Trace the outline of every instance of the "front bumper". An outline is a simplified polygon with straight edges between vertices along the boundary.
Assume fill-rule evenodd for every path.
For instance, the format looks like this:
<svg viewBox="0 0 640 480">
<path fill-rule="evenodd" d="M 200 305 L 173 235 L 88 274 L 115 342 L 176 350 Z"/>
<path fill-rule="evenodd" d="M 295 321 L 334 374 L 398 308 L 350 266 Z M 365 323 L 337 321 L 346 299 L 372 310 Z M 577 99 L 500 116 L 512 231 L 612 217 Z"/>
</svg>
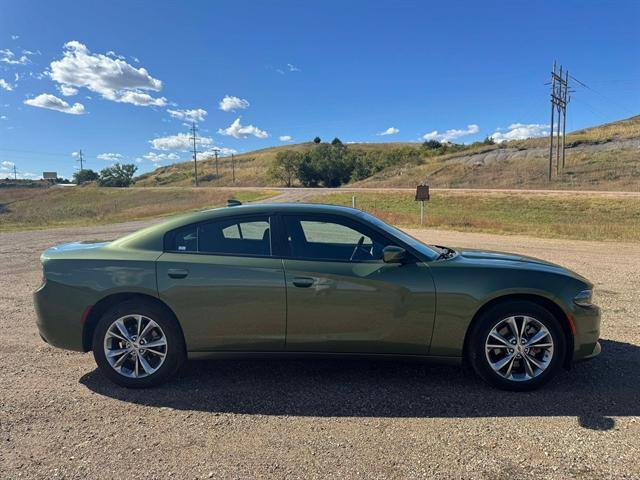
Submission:
<svg viewBox="0 0 640 480">
<path fill-rule="evenodd" d="M 599 342 L 600 336 L 601 314 L 600 308 L 595 305 L 587 308 L 577 306 L 572 313 L 574 323 L 576 328 L 576 332 L 574 338 L 574 350 L 573 361 L 587 360 L 595 357 L 600 353 L 601 347 Z"/>
</svg>

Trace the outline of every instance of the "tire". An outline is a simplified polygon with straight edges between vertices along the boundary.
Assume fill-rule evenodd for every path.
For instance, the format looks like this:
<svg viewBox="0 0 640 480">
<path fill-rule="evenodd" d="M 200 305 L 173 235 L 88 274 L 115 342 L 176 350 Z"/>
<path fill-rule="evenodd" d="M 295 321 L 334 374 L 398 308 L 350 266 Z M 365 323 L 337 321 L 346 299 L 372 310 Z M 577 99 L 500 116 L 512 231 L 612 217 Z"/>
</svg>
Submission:
<svg viewBox="0 0 640 480">
<path fill-rule="evenodd" d="M 166 381 L 176 373 L 186 362 L 186 352 L 183 335 L 175 318 L 164 309 L 149 302 L 138 300 L 128 300 L 112 308 L 101 317 L 96 326 L 93 337 L 93 354 L 100 371 L 112 382 L 128 388 L 144 388 L 156 386 Z"/>
<path fill-rule="evenodd" d="M 482 314 L 473 327 L 468 346 L 467 354 L 474 371 L 485 381 L 491 385 L 500 389 L 514 391 L 528 391 L 537 389 L 553 378 L 562 365 L 566 350 L 566 341 L 558 320 L 545 308 L 535 303 L 526 301 L 506 301 L 490 308 Z M 524 333 L 520 334 L 524 324 Z M 515 321 L 516 335 L 513 326 Z"/>
</svg>

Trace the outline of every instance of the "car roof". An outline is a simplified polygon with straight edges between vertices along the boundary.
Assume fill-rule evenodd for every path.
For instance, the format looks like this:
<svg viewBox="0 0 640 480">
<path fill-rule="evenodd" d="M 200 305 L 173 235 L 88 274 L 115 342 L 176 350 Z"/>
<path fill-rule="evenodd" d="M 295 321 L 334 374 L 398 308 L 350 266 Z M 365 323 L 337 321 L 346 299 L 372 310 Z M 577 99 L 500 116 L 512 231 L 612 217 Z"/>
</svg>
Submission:
<svg viewBox="0 0 640 480">
<path fill-rule="evenodd" d="M 148 250 L 162 250 L 165 233 L 171 230 L 195 223 L 239 215 L 286 213 L 314 213 L 335 214 L 352 217 L 360 217 L 364 212 L 354 208 L 336 205 L 322 204 L 298 203 L 254 203 L 256 204 L 237 205 L 211 209 L 179 215 L 121 238 L 113 242 L 112 245 L 128 248 Z"/>
</svg>

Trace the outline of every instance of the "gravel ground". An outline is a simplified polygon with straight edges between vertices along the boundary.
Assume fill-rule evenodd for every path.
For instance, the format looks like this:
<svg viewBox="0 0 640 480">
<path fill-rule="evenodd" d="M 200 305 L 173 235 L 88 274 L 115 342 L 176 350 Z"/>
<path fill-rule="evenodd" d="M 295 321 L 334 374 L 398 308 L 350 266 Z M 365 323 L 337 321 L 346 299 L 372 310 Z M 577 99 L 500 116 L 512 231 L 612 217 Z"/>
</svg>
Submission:
<svg viewBox="0 0 640 480">
<path fill-rule="evenodd" d="M 144 221 L 130 224 L 0 234 L 0 478 L 245 478 L 250 477 L 307 478 L 640 478 L 640 315 L 638 311 L 640 246 L 435 231 L 411 232 L 432 243 L 490 248 L 524 253 L 562 263 L 597 283 L 597 301 L 603 308 L 603 353 L 598 359 L 575 366 L 539 392 L 516 394 L 493 390 L 457 368 L 393 361 L 340 360 L 278 361 L 192 361 L 187 374 L 160 388 L 133 392 L 110 384 L 96 370 L 91 354 L 71 353 L 49 347 L 37 337 L 31 294 L 42 278 L 38 257 L 44 248 L 64 241 L 113 238 L 143 225 Z"/>
</svg>

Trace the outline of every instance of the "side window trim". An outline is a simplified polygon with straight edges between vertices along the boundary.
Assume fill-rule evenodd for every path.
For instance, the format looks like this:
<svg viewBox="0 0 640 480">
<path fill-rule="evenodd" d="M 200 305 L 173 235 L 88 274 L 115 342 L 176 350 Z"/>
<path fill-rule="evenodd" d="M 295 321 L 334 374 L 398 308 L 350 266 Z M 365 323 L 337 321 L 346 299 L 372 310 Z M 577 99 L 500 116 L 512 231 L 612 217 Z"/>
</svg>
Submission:
<svg viewBox="0 0 640 480">
<path fill-rule="evenodd" d="M 223 217 L 196 222 L 178 227 L 165 233 L 163 240 L 163 252 L 166 253 L 219 256 L 240 257 L 263 258 L 279 258 L 274 253 L 274 233 L 273 228 L 275 215 L 271 213 L 263 214 L 251 214 Z M 253 218 L 267 219 L 269 234 L 269 254 L 265 255 L 259 254 L 241 253 L 243 254 L 233 253 L 205 252 L 200 251 L 200 226 L 225 220 L 237 222 L 239 232 L 240 230 L 239 223 Z M 179 231 L 191 227 L 196 228 L 196 251 L 182 251 L 169 248 L 171 242 L 175 241 L 175 234 Z"/>
</svg>

